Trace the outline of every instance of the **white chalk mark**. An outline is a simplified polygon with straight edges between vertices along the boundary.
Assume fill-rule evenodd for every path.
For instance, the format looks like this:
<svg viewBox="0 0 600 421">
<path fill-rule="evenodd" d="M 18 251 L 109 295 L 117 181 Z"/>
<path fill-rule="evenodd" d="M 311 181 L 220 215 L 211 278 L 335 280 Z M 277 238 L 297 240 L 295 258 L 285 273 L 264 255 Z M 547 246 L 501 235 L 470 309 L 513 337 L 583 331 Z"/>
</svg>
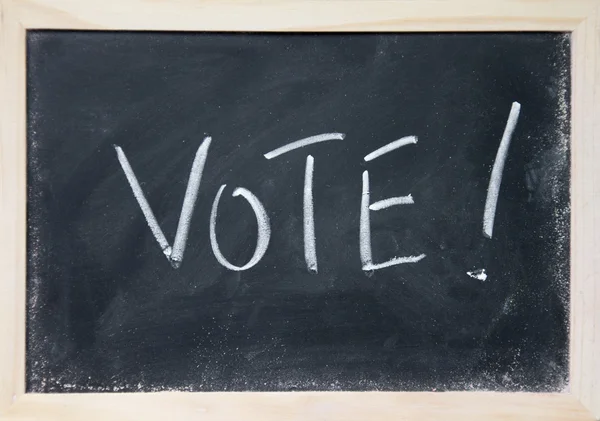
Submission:
<svg viewBox="0 0 600 421">
<path fill-rule="evenodd" d="M 360 239 L 359 243 L 361 260 L 363 268 L 372 264 L 371 234 L 369 206 L 370 199 L 369 182 L 369 176 L 368 171 L 364 171 L 362 175 L 362 193 L 361 202 L 360 225 Z"/>
<path fill-rule="evenodd" d="M 370 264 L 363 266 L 363 270 L 367 271 L 371 271 L 389 267 L 402 264 L 418 262 L 427 256 L 425 254 L 421 254 L 417 256 L 397 257 L 392 259 L 386 262 L 379 264 Z"/>
<path fill-rule="evenodd" d="M 509 116 L 500 145 L 499 146 L 492 171 L 488 188 L 483 220 L 483 232 L 486 237 L 491 239 L 493 231 L 496 209 L 503 172 L 504 167 L 511 140 L 519 117 L 521 105 L 517 102 L 513 102 Z"/>
<path fill-rule="evenodd" d="M 146 199 L 132 168 L 123 150 L 118 145 L 113 145 L 116 151 L 119 162 L 125 174 L 129 184 L 146 220 L 148 225 L 164 254 L 169 258 L 171 254 L 171 248 L 155 217 L 149 204 Z"/>
<path fill-rule="evenodd" d="M 388 208 L 393 206 L 410 204 L 414 204 L 413 196 L 409 194 L 408 196 L 394 197 L 379 201 L 374 203 L 369 206 L 369 209 L 373 211 L 377 211 Z"/>
<path fill-rule="evenodd" d="M 303 210 L 304 226 L 304 245 L 305 261 L 310 272 L 318 273 L 314 219 L 313 188 L 314 158 L 309 154 L 306 159 L 304 190 L 304 206 Z"/>
<path fill-rule="evenodd" d="M 482 280 L 480 281 L 484 281 L 486 280 L 488 276 L 485 271 L 485 269 L 477 269 L 479 270 L 469 271 L 468 270 L 467 275 L 475 279 Z"/>
<path fill-rule="evenodd" d="M 288 152 L 293 150 L 307 146 L 313 144 L 331 140 L 342 140 L 345 138 L 345 134 L 341 133 L 324 133 L 326 134 L 321 134 L 302 139 L 288 144 L 269 152 L 264 155 L 266 159 L 271 159 Z"/>
<path fill-rule="evenodd" d="M 374 264 L 372 259 L 371 238 L 370 215 L 370 200 L 369 177 L 368 171 L 364 171 L 362 177 L 362 190 L 359 238 L 359 243 L 362 267 L 364 271 L 371 271 L 407 263 L 415 263 L 426 257 L 425 253 L 417 256 L 397 257 L 379 264 Z"/>
<path fill-rule="evenodd" d="M 270 222 L 268 216 L 264 207 L 255 195 L 248 190 L 243 188 L 236 188 L 232 195 L 233 197 L 242 196 L 249 202 L 255 214 L 257 220 L 258 230 L 257 242 L 254 254 L 248 263 L 243 266 L 239 267 L 232 264 L 224 257 L 220 250 L 216 236 L 216 222 L 219 203 L 222 193 L 227 185 L 222 185 L 217 193 L 213 203 L 210 218 L 210 240 L 213 253 L 220 264 L 233 271 L 243 271 L 251 268 L 257 264 L 263 257 L 268 247 L 270 239 Z"/>
<path fill-rule="evenodd" d="M 126 156 L 121 147 L 114 145 L 120 163 L 136 199 L 153 234 L 167 258 L 175 269 L 180 267 L 187 241 L 188 233 L 206 158 L 211 141 L 211 137 L 206 137 L 198 149 L 191 170 L 175 237 L 173 249 L 169 244 L 155 217 L 149 204 L 147 201 L 135 174 L 128 161 Z"/>
<path fill-rule="evenodd" d="M 364 157 L 364 160 L 368 162 L 401 147 L 411 144 L 416 144 L 419 139 L 415 136 L 408 136 L 399 139 L 381 147 L 370 153 Z"/>
<path fill-rule="evenodd" d="M 193 163 L 188 182 L 176 233 L 173 246 L 173 250 L 170 257 L 171 263 L 175 268 L 179 267 L 183 259 L 183 255 L 185 250 L 192 216 L 196 202 L 204 167 L 206 161 L 208 150 L 212 141 L 211 137 L 206 137 L 201 145 L 198 149 Z"/>
</svg>

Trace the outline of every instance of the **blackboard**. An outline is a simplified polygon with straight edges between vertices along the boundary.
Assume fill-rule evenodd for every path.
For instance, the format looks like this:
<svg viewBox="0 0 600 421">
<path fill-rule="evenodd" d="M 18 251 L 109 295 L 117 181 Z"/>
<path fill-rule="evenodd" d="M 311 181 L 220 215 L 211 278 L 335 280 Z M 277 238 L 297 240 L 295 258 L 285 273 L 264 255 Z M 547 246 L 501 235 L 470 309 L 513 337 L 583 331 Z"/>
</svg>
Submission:
<svg viewBox="0 0 600 421">
<path fill-rule="evenodd" d="M 567 382 L 569 292 L 569 35 L 556 33 L 414 34 L 276 34 L 32 31 L 27 35 L 28 144 L 27 391 L 36 392 L 160 391 L 430 390 L 561 391 Z"/>
</svg>

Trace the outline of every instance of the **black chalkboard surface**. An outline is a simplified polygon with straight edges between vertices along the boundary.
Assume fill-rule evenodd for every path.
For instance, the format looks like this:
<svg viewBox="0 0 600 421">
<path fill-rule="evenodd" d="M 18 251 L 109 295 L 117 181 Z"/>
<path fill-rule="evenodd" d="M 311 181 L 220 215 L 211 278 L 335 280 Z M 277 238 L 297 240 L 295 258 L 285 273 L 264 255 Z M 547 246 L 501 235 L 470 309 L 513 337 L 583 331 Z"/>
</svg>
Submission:
<svg viewBox="0 0 600 421">
<path fill-rule="evenodd" d="M 569 271 L 569 36 L 562 34 L 254 34 L 32 31 L 28 33 L 28 260 L 27 389 L 31 392 L 301 390 L 466 390 L 555 391 L 563 389 L 567 376 L 567 334 Z"/>
</svg>

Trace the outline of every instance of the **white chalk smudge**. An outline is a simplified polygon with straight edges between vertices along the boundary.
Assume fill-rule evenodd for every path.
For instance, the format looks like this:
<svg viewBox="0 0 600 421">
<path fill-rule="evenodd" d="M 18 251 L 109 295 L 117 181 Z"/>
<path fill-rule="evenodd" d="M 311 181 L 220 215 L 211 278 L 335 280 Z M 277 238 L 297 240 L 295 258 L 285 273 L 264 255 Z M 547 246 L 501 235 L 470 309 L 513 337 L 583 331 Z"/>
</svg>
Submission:
<svg viewBox="0 0 600 421">
<path fill-rule="evenodd" d="M 481 280 L 482 281 L 486 281 L 488 277 L 488 275 L 486 273 L 485 269 L 477 269 L 479 270 L 469 271 L 468 270 L 467 275 L 475 279 Z"/>
<path fill-rule="evenodd" d="M 368 162 L 401 147 L 412 144 L 416 144 L 419 139 L 415 136 L 408 136 L 399 139 L 395 141 L 389 143 L 379 148 L 365 156 L 364 160 Z"/>
<path fill-rule="evenodd" d="M 491 239 L 493 231 L 496 209 L 503 172 L 504 167 L 511 140 L 519 117 L 521 105 L 517 102 L 513 102 L 509 116 L 501 142 L 498 149 L 490 179 L 485 206 L 483 221 L 483 231 L 485 236 Z"/>
<path fill-rule="evenodd" d="M 249 202 L 256 216 L 258 229 L 258 236 L 255 251 L 250 261 L 243 266 L 239 267 L 232 264 L 224 257 L 220 250 L 216 236 L 216 222 L 219 204 L 221 196 L 226 185 L 222 185 L 217 193 L 213 203 L 210 218 L 210 240 L 213 253 L 220 264 L 229 269 L 235 271 L 243 271 L 251 268 L 257 264 L 263 257 L 269 245 L 271 231 L 269 218 L 264 207 L 257 197 L 248 190 L 240 187 L 236 188 L 232 195 L 233 197 L 242 196 Z"/>
<path fill-rule="evenodd" d="M 331 140 L 342 140 L 345 138 L 345 134 L 341 133 L 324 133 L 326 134 L 321 134 L 302 139 L 288 144 L 269 152 L 264 155 L 266 159 L 271 159 L 293 150 L 307 146 L 313 144 Z"/>
<path fill-rule="evenodd" d="M 415 256 L 397 257 L 379 264 L 374 264 L 372 259 L 371 238 L 370 215 L 370 200 L 369 177 L 368 171 L 364 171 L 362 175 L 362 192 L 361 205 L 359 239 L 360 252 L 362 267 L 364 271 L 371 271 L 407 263 L 416 263 L 427 256 L 423 254 Z"/>
<path fill-rule="evenodd" d="M 313 186 L 314 160 L 313 156 L 308 155 L 306 159 L 305 176 L 303 197 L 304 201 L 303 213 L 304 225 L 304 243 L 305 261 L 309 270 L 315 273 L 318 272 L 316 249 L 316 242 L 314 222 Z"/>
</svg>

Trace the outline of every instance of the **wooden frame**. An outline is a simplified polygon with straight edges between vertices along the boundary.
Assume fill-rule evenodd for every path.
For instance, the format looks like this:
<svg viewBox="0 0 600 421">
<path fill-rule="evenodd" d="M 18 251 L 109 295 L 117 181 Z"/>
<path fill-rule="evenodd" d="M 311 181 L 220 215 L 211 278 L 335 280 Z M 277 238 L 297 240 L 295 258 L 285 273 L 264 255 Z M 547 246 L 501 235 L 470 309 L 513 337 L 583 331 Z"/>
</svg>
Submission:
<svg viewBox="0 0 600 421">
<path fill-rule="evenodd" d="M 600 0 L 366 0 L 288 1 L 240 0 L 0 0 L 0 237 L 2 241 L 0 259 L 0 419 L 96 420 L 124 419 L 139 420 L 190 419 L 215 420 L 273 420 L 292 419 L 363 420 L 367 419 L 406 420 L 600 420 Z M 550 394 L 472 392 L 442 393 L 372 392 L 217 393 L 71 394 L 25 394 L 26 132 L 25 36 L 27 29 L 49 29 L 124 30 L 352 31 L 572 31 L 572 245 L 570 339 L 570 385 L 564 394 Z"/>
</svg>

